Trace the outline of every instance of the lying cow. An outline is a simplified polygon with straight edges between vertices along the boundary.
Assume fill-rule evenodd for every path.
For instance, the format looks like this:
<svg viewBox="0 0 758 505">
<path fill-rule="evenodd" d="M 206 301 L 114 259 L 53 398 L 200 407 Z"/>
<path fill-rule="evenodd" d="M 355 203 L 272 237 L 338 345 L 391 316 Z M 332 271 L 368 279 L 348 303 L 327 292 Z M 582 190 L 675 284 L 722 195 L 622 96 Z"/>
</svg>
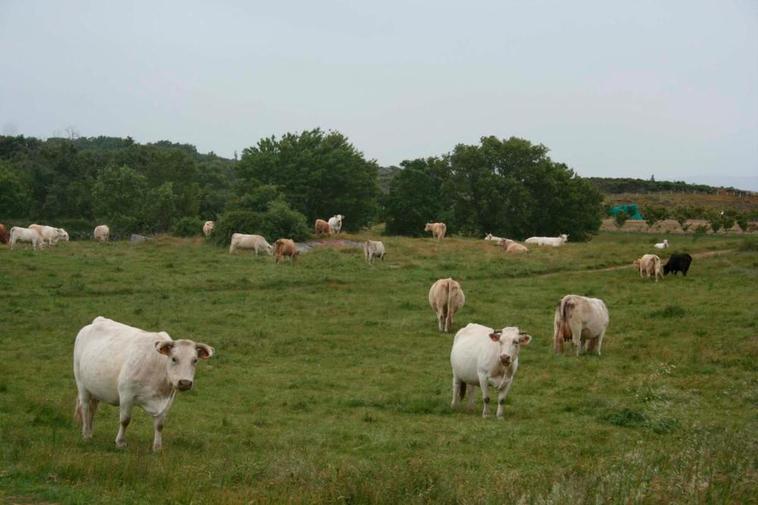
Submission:
<svg viewBox="0 0 758 505">
<path fill-rule="evenodd" d="M 262 251 L 270 255 L 272 254 L 273 248 L 262 236 L 254 234 L 248 234 L 234 233 L 231 238 L 229 253 L 231 254 L 238 250 L 254 250 L 256 255 L 257 256 L 261 250 Z"/>
<path fill-rule="evenodd" d="M 502 241 L 509 240 L 504 238 L 495 236 L 489 233 L 485 236 L 484 240 L 489 241 L 493 241 L 498 245 L 500 245 L 504 242 Z"/>
<path fill-rule="evenodd" d="M 669 258 L 667 262 L 663 267 L 663 271 L 664 275 L 668 275 L 670 273 L 674 273 L 675 276 L 677 272 L 682 272 L 683 276 L 686 276 L 692 261 L 692 256 L 686 253 L 674 253 Z"/>
<path fill-rule="evenodd" d="M 455 313 L 465 305 L 465 297 L 463 292 L 459 283 L 451 278 L 437 280 L 431 287 L 428 296 L 429 302 L 436 315 L 438 322 L 438 329 L 442 332 L 449 332 L 452 326 Z"/>
<path fill-rule="evenodd" d="M 599 357 L 601 353 L 602 342 L 609 323 L 609 314 L 605 304 L 602 300 L 595 298 L 590 298 L 577 295 L 565 295 L 556 306 L 554 317 L 554 349 L 556 353 L 562 353 L 564 341 L 572 341 L 576 348 L 576 354 L 579 355 L 586 345 L 586 351 L 596 350 Z"/>
<path fill-rule="evenodd" d="M 314 226 L 314 231 L 316 235 L 326 235 L 330 234 L 330 227 L 328 222 L 322 219 L 316 219 Z"/>
<path fill-rule="evenodd" d="M 198 359 L 208 360 L 214 353 L 213 347 L 190 340 L 174 340 L 165 332 L 149 332 L 98 316 L 92 323 L 82 328 L 76 337 L 73 359 L 74 374 L 78 392 L 76 410 L 76 417 L 82 424 L 83 439 L 91 439 L 93 420 L 100 401 L 119 407 L 120 427 L 115 440 L 117 448 L 126 446 L 125 432 L 130 422 L 133 405 L 138 405 L 154 419 L 154 432 L 153 451 L 159 451 L 162 445 L 162 431 L 166 415 L 172 404 L 177 390 L 186 391 L 192 388 Z"/>
<path fill-rule="evenodd" d="M 440 240 L 444 238 L 446 233 L 446 224 L 441 222 L 435 223 L 426 223 L 424 231 L 428 231 L 432 233 L 433 238 Z"/>
<path fill-rule="evenodd" d="M 108 225 L 99 225 L 94 228 L 93 235 L 94 240 L 102 242 L 108 242 L 109 238 L 110 231 Z"/>
<path fill-rule="evenodd" d="M 534 244 L 540 246 L 548 246 L 557 247 L 562 245 L 567 242 L 568 236 L 567 234 L 562 234 L 557 237 L 531 237 L 526 239 L 524 243 L 530 244 Z"/>
<path fill-rule="evenodd" d="M 340 214 L 333 216 L 328 220 L 329 232 L 331 234 L 339 234 L 342 228 L 344 216 Z"/>
<path fill-rule="evenodd" d="M 48 244 L 49 246 L 56 245 L 59 240 L 68 241 L 69 237 L 68 233 L 62 228 L 55 228 L 47 225 L 31 224 L 28 229 L 33 229 L 37 231 L 42 238 L 42 245 Z"/>
<path fill-rule="evenodd" d="M 293 264 L 294 264 L 296 257 L 299 253 L 295 244 L 293 240 L 287 239 L 282 238 L 277 240 L 274 244 L 275 263 L 279 263 L 285 256 L 289 256 Z"/>
<path fill-rule="evenodd" d="M 470 323 L 455 335 L 450 357 L 453 375 L 452 399 L 451 407 L 456 408 L 465 396 L 468 386 L 481 387 L 483 402 L 483 417 L 489 417 L 489 385 L 495 387 L 498 393 L 497 417 L 502 419 L 505 400 L 512 385 L 519 363 L 518 359 L 521 346 L 530 344 L 532 337 L 516 327 L 507 327 L 497 330 L 475 323 Z M 475 394 L 473 388 L 469 394 L 468 406 L 472 408 Z"/>
<path fill-rule="evenodd" d="M 527 247 L 512 240 L 508 239 L 503 239 L 502 246 L 504 250 L 507 254 L 519 254 L 529 252 Z"/>
<path fill-rule="evenodd" d="M 0 243 L 5 244 L 7 244 L 9 240 L 9 233 L 6 228 L 4 224 L 0 223 Z"/>
<path fill-rule="evenodd" d="M 663 274 L 660 258 L 656 255 L 650 254 L 646 254 L 633 262 L 633 265 L 638 268 L 641 277 L 649 278 L 652 276 L 657 283 L 659 276 L 662 280 Z"/>
<path fill-rule="evenodd" d="M 43 239 L 37 230 L 29 228 L 17 227 L 12 227 L 10 233 L 9 245 L 12 250 L 17 242 L 26 242 L 31 243 L 34 250 L 43 247 Z"/>
<path fill-rule="evenodd" d="M 669 247 L 669 244 L 667 239 L 663 239 L 665 240 L 663 242 L 654 244 L 654 247 L 657 249 L 664 249 Z"/>
<path fill-rule="evenodd" d="M 363 244 L 364 256 L 367 262 L 372 265 L 374 258 L 378 258 L 383 261 L 385 253 L 385 248 L 383 242 L 379 241 L 374 241 L 368 240 Z"/>
<path fill-rule="evenodd" d="M 209 237 L 212 233 L 215 227 L 215 222 L 213 221 L 207 221 L 203 224 L 202 231 L 205 237 Z"/>
</svg>

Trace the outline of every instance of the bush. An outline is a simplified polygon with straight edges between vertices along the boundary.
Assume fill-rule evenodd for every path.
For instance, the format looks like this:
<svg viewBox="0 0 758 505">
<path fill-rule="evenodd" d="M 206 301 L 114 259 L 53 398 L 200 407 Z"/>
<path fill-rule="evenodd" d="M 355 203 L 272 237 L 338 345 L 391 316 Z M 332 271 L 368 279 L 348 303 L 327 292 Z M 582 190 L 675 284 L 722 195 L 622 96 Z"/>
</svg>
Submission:
<svg viewBox="0 0 758 505">
<path fill-rule="evenodd" d="M 223 213 L 218 219 L 212 236 L 215 243 L 222 246 L 227 246 L 230 242 L 232 234 L 236 233 L 257 234 L 264 236 L 271 243 L 279 238 L 290 238 L 296 241 L 301 241 L 309 238 L 309 231 L 304 215 L 294 210 L 281 198 L 270 203 L 266 212 L 256 212 L 248 210 L 234 210 Z"/>
<path fill-rule="evenodd" d="M 619 229 L 622 228 L 628 219 L 628 215 L 625 211 L 621 210 L 614 217 L 614 221 L 616 225 Z"/>
<path fill-rule="evenodd" d="M 187 216 L 178 220 L 173 227 L 173 234 L 182 237 L 190 237 L 200 235 L 202 232 L 202 227 L 204 223 L 200 218 L 196 217 Z"/>
<path fill-rule="evenodd" d="M 245 210 L 232 210 L 221 214 L 216 222 L 213 233 L 211 237 L 214 242 L 221 246 L 228 246 L 231 240 L 231 236 L 235 233 L 258 234 L 262 233 L 262 213 Z"/>
</svg>

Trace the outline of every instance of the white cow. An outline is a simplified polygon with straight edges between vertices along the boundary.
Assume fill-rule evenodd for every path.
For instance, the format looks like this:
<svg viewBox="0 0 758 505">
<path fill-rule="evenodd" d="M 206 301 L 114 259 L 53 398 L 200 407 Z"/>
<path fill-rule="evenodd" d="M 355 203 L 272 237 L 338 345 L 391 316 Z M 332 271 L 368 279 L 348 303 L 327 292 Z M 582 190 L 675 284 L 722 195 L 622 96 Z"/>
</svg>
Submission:
<svg viewBox="0 0 758 505">
<path fill-rule="evenodd" d="M 12 250 L 17 242 L 27 242 L 31 243 L 34 250 L 43 246 L 43 239 L 37 230 L 29 228 L 17 227 L 12 227 L 10 233 L 10 237 L 9 241 L 10 247 Z"/>
<path fill-rule="evenodd" d="M 383 242 L 379 241 L 374 241 L 368 240 L 363 244 L 364 256 L 366 260 L 369 264 L 373 263 L 374 258 L 378 258 L 383 261 L 385 253 L 385 248 Z"/>
<path fill-rule="evenodd" d="M 69 239 L 68 233 L 63 228 L 55 228 L 47 225 L 31 224 L 28 229 L 33 229 L 37 231 L 42 238 L 42 245 L 56 245 L 59 240 L 68 241 Z"/>
<path fill-rule="evenodd" d="M 99 225 L 94 228 L 93 235 L 95 241 L 105 242 L 109 240 L 109 236 L 110 232 L 108 225 Z"/>
<path fill-rule="evenodd" d="M 142 407 L 154 420 L 154 432 L 153 451 L 161 450 L 162 440 L 161 434 L 166 415 L 172 404 L 177 390 L 182 391 L 192 389 L 197 359 L 209 359 L 214 353 L 214 349 L 208 345 L 188 340 L 174 340 L 165 332 L 148 332 L 102 317 L 96 317 L 91 324 L 82 328 L 76 337 L 73 359 L 74 376 L 78 390 L 76 416 L 82 423 L 82 434 L 85 439 L 92 438 L 92 423 L 99 401 L 120 407 L 120 426 L 115 442 L 118 447 L 126 446 L 125 431 L 131 419 L 131 412 L 134 405 Z"/>
<path fill-rule="evenodd" d="M 205 237 L 206 237 L 210 236 L 213 231 L 215 227 L 215 222 L 213 221 L 206 221 L 203 225 L 202 230 Z"/>
<path fill-rule="evenodd" d="M 556 353 L 562 352 L 564 341 L 572 341 L 576 347 L 577 357 L 587 343 L 587 351 L 597 350 L 597 355 L 601 354 L 602 342 L 609 323 L 609 314 L 605 303 L 600 299 L 574 295 L 565 295 L 556 306 L 554 317 L 554 349 Z"/>
<path fill-rule="evenodd" d="M 567 242 L 568 236 L 567 234 L 562 234 L 557 237 L 533 237 L 527 238 L 524 242 L 528 244 L 533 244 L 541 246 L 549 246 L 556 247 L 560 246 L 564 243 Z"/>
<path fill-rule="evenodd" d="M 344 218 L 344 216 L 340 214 L 330 217 L 328 222 L 330 234 L 340 234 Z"/>
<path fill-rule="evenodd" d="M 263 251 L 270 255 L 273 253 L 273 246 L 267 242 L 263 236 L 253 234 L 251 235 L 248 234 L 234 233 L 231 238 L 231 242 L 229 252 L 231 254 L 238 250 L 255 250 L 256 257 L 260 251 Z"/>
<path fill-rule="evenodd" d="M 669 244 L 667 239 L 664 239 L 664 241 L 660 243 L 657 243 L 653 246 L 657 249 L 664 249 L 669 247 Z"/>
<path fill-rule="evenodd" d="M 438 329 L 442 332 L 449 332 L 452 326 L 455 313 L 465 305 L 465 297 L 463 292 L 459 283 L 451 278 L 438 279 L 431 287 L 428 294 L 428 298 L 430 305 L 435 312 L 438 322 Z"/>
<path fill-rule="evenodd" d="M 455 335 L 450 357 L 453 374 L 452 400 L 451 407 L 455 408 L 465 396 L 467 386 L 477 386 L 481 388 L 484 405 L 482 415 L 486 418 L 489 414 L 489 386 L 491 385 L 498 390 L 498 398 L 497 417 L 502 419 L 505 400 L 512 385 L 519 363 L 518 358 L 521 345 L 529 345 L 532 337 L 516 327 L 508 327 L 498 330 L 474 323 L 470 323 Z M 473 407 L 475 391 L 471 390 L 468 402 L 469 407 Z"/>
<path fill-rule="evenodd" d="M 657 283 L 659 276 L 662 280 L 664 276 L 661 259 L 657 255 L 651 254 L 644 254 L 641 258 L 634 260 L 633 265 L 638 268 L 641 277 L 650 278 L 651 274 Z"/>
<path fill-rule="evenodd" d="M 489 233 L 485 236 L 484 240 L 489 241 L 494 241 L 496 244 L 501 245 L 503 241 L 509 240 L 504 238 L 493 235 Z"/>
</svg>

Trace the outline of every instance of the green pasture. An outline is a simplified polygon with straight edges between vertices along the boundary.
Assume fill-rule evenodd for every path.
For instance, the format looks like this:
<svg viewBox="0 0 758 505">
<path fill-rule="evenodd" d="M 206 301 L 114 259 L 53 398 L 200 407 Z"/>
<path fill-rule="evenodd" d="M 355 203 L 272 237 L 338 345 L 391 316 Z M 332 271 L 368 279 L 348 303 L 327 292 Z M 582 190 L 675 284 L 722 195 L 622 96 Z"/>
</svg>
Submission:
<svg viewBox="0 0 758 505">
<path fill-rule="evenodd" d="M 630 263 L 663 237 L 657 235 L 605 233 L 586 243 L 531 250 L 526 256 L 510 257 L 489 241 L 453 238 L 442 241 L 386 237 L 387 260 L 368 267 L 357 249 L 321 249 L 301 255 L 295 264 L 275 265 L 271 256 L 235 255 L 200 240 L 161 238 L 143 244 L 72 242 L 42 251 L 0 249 L 0 502 L 87 504 L 388 503 L 480 504 L 487 503 L 750 503 L 758 494 L 758 313 L 758 255 L 755 241 L 728 236 L 674 237 L 671 248 L 696 255 L 688 277 L 668 277 L 659 283 L 641 280 Z M 84 442 L 73 420 L 75 393 L 71 360 L 75 333 L 98 315 L 150 330 L 166 330 L 172 337 L 197 339 L 215 347 L 217 355 L 198 366 L 194 391 L 178 395 L 163 431 L 163 453 L 152 454 L 152 421 L 137 408 L 123 450 L 115 448 L 118 409 L 103 404 L 96 415 L 93 441 Z M 455 317 L 456 330 L 471 321 L 497 327 L 515 324 L 535 337 L 521 352 L 519 370 L 506 405 L 505 420 L 482 419 L 480 399 L 474 411 L 451 411 L 450 334 L 439 334 L 426 295 L 435 279 L 452 276 L 461 282 L 468 303 Z M 571 292 L 605 299 L 611 319 L 601 357 L 552 353 L 553 308 L 561 296 Z"/>
</svg>

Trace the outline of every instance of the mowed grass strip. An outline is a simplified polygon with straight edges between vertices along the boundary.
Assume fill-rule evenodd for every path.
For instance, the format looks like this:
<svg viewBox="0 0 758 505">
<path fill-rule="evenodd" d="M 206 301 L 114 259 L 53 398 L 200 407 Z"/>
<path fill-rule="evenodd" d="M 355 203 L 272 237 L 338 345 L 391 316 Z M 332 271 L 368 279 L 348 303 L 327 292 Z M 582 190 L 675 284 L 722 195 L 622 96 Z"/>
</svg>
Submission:
<svg viewBox="0 0 758 505">
<path fill-rule="evenodd" d="M 387 246 L 387 260 L 368 267 L 357 249 L 321 249 L 302 255 L 295 264 L 274 265 L 271 256 L 235 255 L 197 240 L 162 239 L 144 244 L 73 242 L 42 252 L 0 250 L 0 340 L 4 353 L 0 376 L 0 496 L 67 503 L 498 503 L 683 502 L 748 503 L 756 492 L 757 299 L 758 254 L 733 237 L 676 237 L 671 250 L 734 252 L 694 260 L 689 275 L 655 282 L 641 280 L 632 268 L 597 272 L 591 270 L 627 264 L 652 248 L 659 236 L 639 234 L 602 234 L 589 243 L 534 249 L 524 257 L 509 257 L 493 244 L 479 240 L 381 238 Z M 75 395 L 71 359 L 75 334 L 98 314 L 146 329 L 167 331 L 175 338 L 194 338 L 215 346 L 218 355 L 198 368 L 195 391 L 179 395 L 168 417 L 162 454 L 151 454 L 152 422 L 137 408 L 125 450 L 116 450 L 117 408 L 100 406 L 91 443 L 83 442 L 72 418 Z M 451 411 L 450 335 L 439 334 L 426 298 L 432 281 L 449 275 L 461 281 L 468 303 L 456 316 L 455 329 L 473 321 L 493 326 L 518 325 L 536 338 L 521 353 L 521 366 L 506 405 L 505 421 L 480 418 L 481 400 L 474 411 Z M 554 356 L 551 341 L 554 304 L 567 292 L 604 298 L 612 318 L 601 357 Z"/>
</svg>

